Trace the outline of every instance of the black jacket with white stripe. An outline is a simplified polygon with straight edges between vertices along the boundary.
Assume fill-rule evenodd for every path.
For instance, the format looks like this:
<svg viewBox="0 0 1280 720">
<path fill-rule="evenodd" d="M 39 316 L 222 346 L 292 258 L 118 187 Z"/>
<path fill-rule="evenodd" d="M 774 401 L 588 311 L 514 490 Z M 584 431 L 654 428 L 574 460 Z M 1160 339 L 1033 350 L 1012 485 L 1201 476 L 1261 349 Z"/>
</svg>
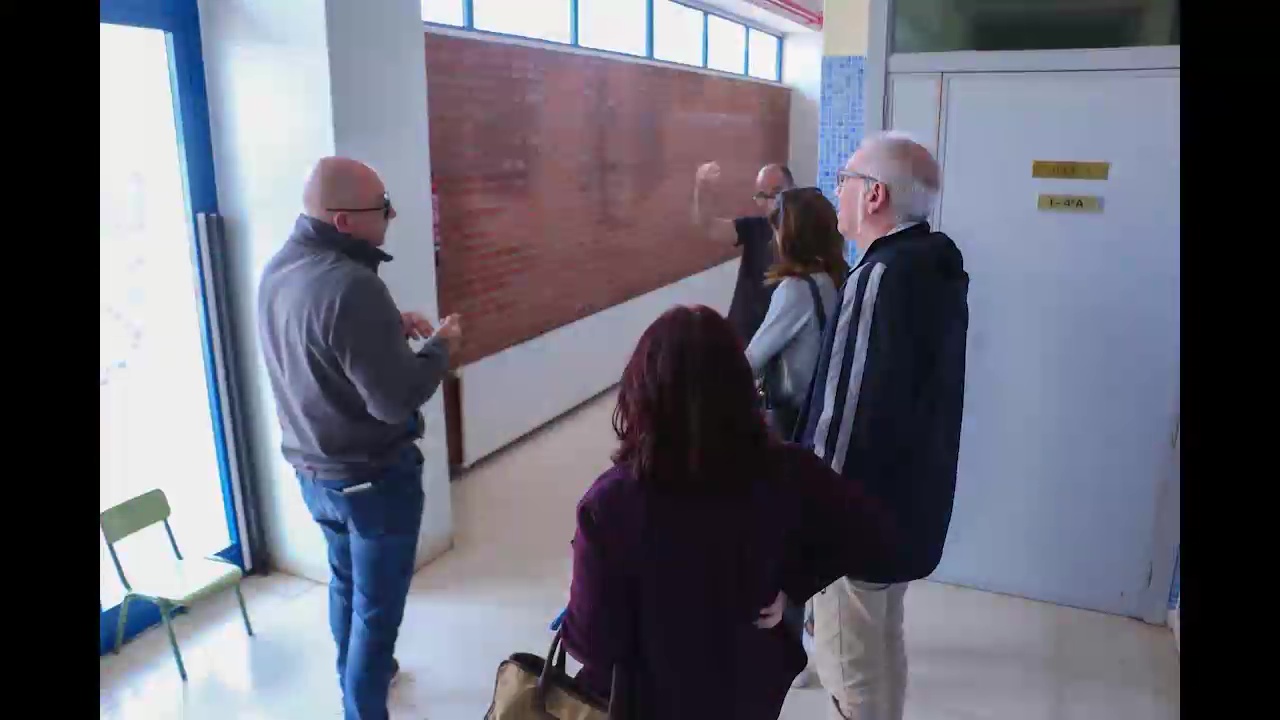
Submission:
<svg viewBox="0 0 1280 720">
<path fill-rule="evenodd" d="M 847 277 L 833 322 L 828 322 L 807 405 L 799 421 L 799 440 L 843 476 L 857 479 L 894 514 L 902 542 L 900 568 L 890 576 L 857 579 L 881 583 L 902 582 L 929 576 L 939 563 L 948 530 L 954 497 L 963 402 L 968 316 L 968 280 L 961 253 L 950 238 L 921 222 L 875 241 Z"/>
</svg>

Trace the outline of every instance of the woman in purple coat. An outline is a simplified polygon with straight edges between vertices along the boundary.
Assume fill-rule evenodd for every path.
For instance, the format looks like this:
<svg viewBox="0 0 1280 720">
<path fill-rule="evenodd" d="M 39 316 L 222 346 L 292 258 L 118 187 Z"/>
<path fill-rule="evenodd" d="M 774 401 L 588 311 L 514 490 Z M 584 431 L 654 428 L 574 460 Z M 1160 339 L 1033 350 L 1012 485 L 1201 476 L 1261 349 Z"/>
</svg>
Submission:
<svg viewBox="0 0 1280 720">
<path fill-rule="evenodd" d="M 797 632 L 776 620 L 787 597 L 800 604 L 841 576 L 879 575 L 894 563 L 894 532 L 888 519 L 857 485 L 835 474 L 810 452 L 772 439 L 757 406 L 752 373 L 730 324 L 708 307 L 678 307 L 661 316 L 642 336 L 623 374 L 613 424 L 620 442 L 612 468 L 594 482 L 578 506 L 570 602 L 563 618 L 564 645 L 584 666 L 578 678 L 586 687 L 607 698 L 615 662 L 625 669 L 627 693 L 639 704 L 638 717 L 656 720 L 776 720 L 791 682 L 807 663 Z"/>
</svg>

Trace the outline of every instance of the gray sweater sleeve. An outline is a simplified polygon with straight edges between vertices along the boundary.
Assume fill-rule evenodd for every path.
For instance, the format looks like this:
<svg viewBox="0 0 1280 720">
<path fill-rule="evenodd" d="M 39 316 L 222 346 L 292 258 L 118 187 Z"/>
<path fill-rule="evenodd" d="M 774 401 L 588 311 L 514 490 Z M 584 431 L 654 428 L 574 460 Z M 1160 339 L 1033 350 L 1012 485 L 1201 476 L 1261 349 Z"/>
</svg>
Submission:
<svg viewBox="0 0 1280 720">
<path fill-rule="evenodd" d="M 779 354 L 804 327 L 813 313 L 813 301 L 802 280 L 787 278 L 780 282 L 772 295 L 766 316 L 746 349 L 746 356 L 756 377 L 762 374 L 769 361 Z"/>
<path fill-rule="evenodd" d="M 430 338 L 418 352 L 411 351 L 405 336 L 398 309 L 385 285 L 375 275 L 354 278 L 338 299 L 330 332 L 330 342 L 345 373 L 365 402 L 368 413 L 386 424 L 406 423 L 435 392 L 448 369 L 448 346 L 438 338 Z"/>
</svg>

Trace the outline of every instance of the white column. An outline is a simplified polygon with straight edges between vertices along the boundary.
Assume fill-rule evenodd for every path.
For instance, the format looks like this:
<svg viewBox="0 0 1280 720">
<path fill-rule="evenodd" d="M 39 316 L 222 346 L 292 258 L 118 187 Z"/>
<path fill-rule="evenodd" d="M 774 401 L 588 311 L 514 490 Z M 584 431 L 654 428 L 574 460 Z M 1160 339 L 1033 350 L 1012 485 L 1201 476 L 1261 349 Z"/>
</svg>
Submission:
<svg viewBox="0 0 1280 720">
<path fill-rule="evenodd" d="M 783 59 L 782 80 L 792 91 L 790 110 L 789 166 L 799 186 L 817 185 L 822 55 L 822 32 L 802 31 L 785 35 L 783 41 Z"/>
<path fill-rule="evenodd" d="M 437 314 L 423 33 L 418 0 L 271 0 L 200 0 L 202 35 L 220 213 L 224 215 L 231 254 L 233 299 L 240 367 L 245 378 L 247 435 L 252 446 L 251 471 L 259 488 L 269 552 L 275 569 L 321 581 L 329 577 L 324 539 L 303 504 L 294 473 L 280 455 L 280 431 L 257 340 L 255 315 L 257 284 L 265 264 L 286 239 L 301 208 L 301 185 L 312 164 L 323 155 L 345 155 L 371 164 L 383 177 L 399 213 L 388 234 L 387 251 L 397 258 L 381 272 L 400 307 Z M 426 406 L 427 432 L 424 439 L 426 507 L 417 560 L 419 568 L 451 546 L 453 532 L 442 399 L 439 394 Z"/>
</svg>

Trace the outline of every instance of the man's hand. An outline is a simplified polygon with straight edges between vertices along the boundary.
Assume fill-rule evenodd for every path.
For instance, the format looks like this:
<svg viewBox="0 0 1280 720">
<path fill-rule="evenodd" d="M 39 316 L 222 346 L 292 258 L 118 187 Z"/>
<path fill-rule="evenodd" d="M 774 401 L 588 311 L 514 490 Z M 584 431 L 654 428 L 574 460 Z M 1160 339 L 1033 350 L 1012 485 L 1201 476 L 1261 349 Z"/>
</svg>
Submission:
<svg viewBox="0 0 1280 720">
<path fill-rule="evenodd" d="M 784 592 L 779 591 L 773 603 L 761 610 L 758 619 L 755 623 L 757 628 L 766 629 L 772 628 L 779 624 L 783 618 L 783 614 L 787 604 L 787 598 Z"/>
<path fill-rule="evenodd" d="M 445 318 L 442 322 L 439 328 L 435 330 L 433 337 L 439 337 L 443 340 L 449 343 L 451 347 L 456 346 L 462 335 L 461 317 L 455 313 Z"/>
<path fill-rule="evenodd" d="M 695 179 L 699 185 L 709 182 L 718 182 L 721 176 L 721 168 L 717 162 L 709 162 L 699 167 L 696 172 Z"/>
<path fill-rule="evenodd" d="M 737 234 L 733 220 L 712 217 L 705 206 L 701 198 L 706 184 L 720 181 L 721 169 L 718 163 L 713 161 L 699 166 L 695 175 L 695 184 L 693 192 L 692 215 L 692 222 L 696 227 L 701 228 L 702 232 L 707 238 L 724 243 L 734 243 L 737 239 Z"/>
<path fill-rule="evenodd" d="M 416 312 L 406 312 L 401 314 L 401 318 L 405 336 L 412 339 L 422 339 L 430 336 L 435 332 L 435 328 L 427 318 L 421 314 Z"/>
</svg>

